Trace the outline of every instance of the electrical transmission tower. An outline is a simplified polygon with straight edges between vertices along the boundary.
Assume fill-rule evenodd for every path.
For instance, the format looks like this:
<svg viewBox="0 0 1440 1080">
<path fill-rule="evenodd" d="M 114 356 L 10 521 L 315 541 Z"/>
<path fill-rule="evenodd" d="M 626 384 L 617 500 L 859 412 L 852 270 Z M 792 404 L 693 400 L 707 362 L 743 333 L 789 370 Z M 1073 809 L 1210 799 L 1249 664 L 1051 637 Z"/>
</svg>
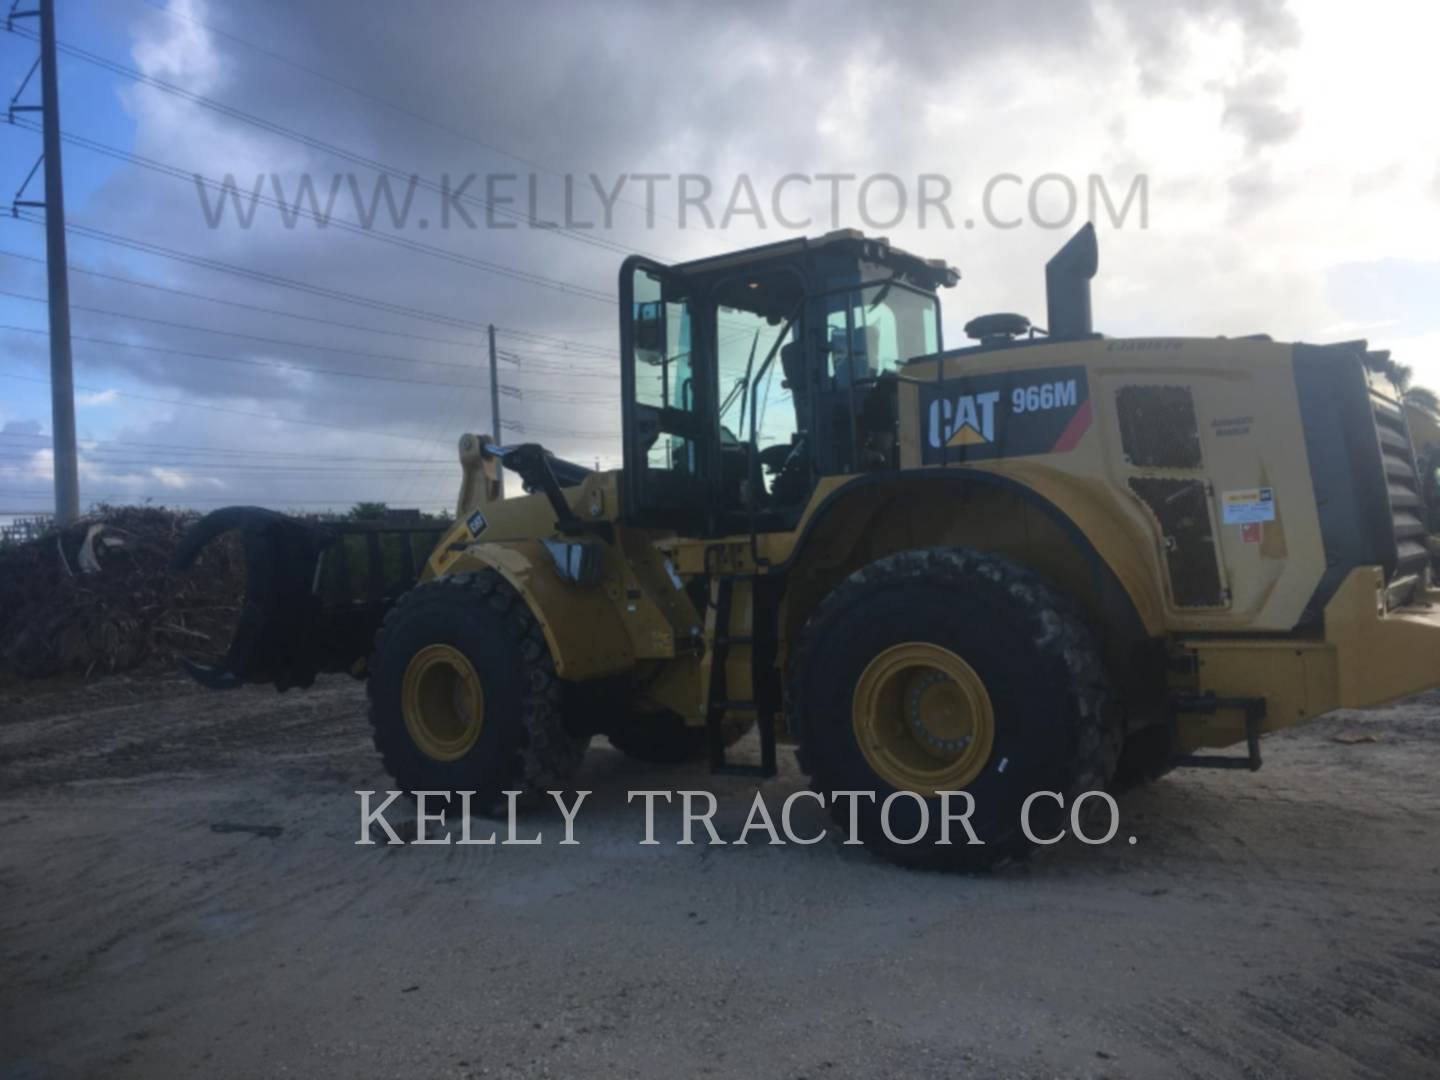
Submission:
<svg viewBox="0 0 1440 1080">
<path fill-rule="evenodd" d="M 56 521 L 62 525 L 73 522 L 79 513 L 79 490 L 63 193 L 54 0 L 39 0 L 33 9 L 17 10 L 20 0 L 15 0 L 7 17 L 7 31 L 20 18 L 38 18 L 40 54 L 9 104 L 9 120 L 20 112 L 42 112 L 42 152 L 12 202 L 12 215 L 23 207 L 44 208 L 46 229 L 49 323 L 51 370 L 53 460 Z M 23 105 L 18 102 L 38 66 L 41 77 L 41 105 Z M 25 190 L 42 162 L 44 167 L 44 201 L 25 200 Z"/>
</svg>

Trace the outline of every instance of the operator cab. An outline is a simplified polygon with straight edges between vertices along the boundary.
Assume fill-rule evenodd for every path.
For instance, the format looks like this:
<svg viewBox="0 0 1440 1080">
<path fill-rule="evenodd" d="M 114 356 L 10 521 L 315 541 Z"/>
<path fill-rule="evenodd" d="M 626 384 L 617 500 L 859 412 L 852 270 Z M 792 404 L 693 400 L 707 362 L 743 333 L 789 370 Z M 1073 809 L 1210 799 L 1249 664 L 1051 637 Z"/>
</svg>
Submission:
<svg viewBox="0 0 1440 1080">
<path fill-rule="evenodd" d="M 793 528 L 819 476 L 898 467 L 896 387 L 904 361 L 942 349 L 938 288 L 954 285 L 959 272 L 939 261 L 921 259 L 852 229 L 813 240 L 793 240 L 668 267 L 634 256 L 622 266 L 620 287 L 624 446 L 624 517 L 634 524 L 702 536 Z"/>
</svg>

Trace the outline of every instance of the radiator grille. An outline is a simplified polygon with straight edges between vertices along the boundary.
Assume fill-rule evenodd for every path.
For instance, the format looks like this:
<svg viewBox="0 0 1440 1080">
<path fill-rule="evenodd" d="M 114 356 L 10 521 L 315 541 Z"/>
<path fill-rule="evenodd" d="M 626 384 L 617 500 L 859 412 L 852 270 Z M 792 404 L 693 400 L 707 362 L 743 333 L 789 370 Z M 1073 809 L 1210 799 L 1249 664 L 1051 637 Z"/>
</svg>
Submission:
<svg viewBox="0 0 1440 1080">
<path fill-rule="evenodd" d="M 1421 489 L 1402 407 L 1372 392 L 1371 401 L 1377 431 L 1396 553 L 1395 566 L 1390 576 L 1387 591 L 1390 607 L 1406 603 L 1422 581 L 1429 558 L 1425 543 L 1425 528 Z"/>
</svg>

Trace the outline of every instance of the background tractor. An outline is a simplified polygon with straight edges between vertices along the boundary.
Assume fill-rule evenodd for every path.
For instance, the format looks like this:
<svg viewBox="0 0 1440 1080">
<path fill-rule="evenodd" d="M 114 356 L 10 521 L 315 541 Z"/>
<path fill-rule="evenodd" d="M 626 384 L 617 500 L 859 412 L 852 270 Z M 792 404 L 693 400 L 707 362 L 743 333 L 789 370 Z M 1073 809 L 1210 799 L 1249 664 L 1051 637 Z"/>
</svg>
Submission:
<svg viewBox="0 0 1440 1080">
<path fill-rule="evenodd" d="M 1089 286 L 1097 265 L 1096 236 L 1088 225 L 1047 264 L 1047 327 L 1010 313 L 973 318 L 961 347 L 942 341 L 939 291 L 957 283 L 957 271 L 852 231 L 792 240 L 672 267 L 630 257 L 620 274 L 623 470 L 597 473 L 555 458 L 538 445 L 502 446 L 486 435 L 463 436 L 457 523 L 445 533 L 386 525 L 318 525 L 247 507 L 216 512 L 187 539 L 182 562 L 220 531 L 241 529 L 249 562 L 245 614 L 224 665 L 192 670 L 211 685 L 305 686 L 322 670 L 367 677 L 375 744 L 400 789 L 471 789 L 491 803 L 506 789 L 567 787 L 593 734 L 651 762 L 707 757 L 715 771 L 770 776 L 785 739 L 817 791 L 875 791 L 858 809 L 865 841 L 897 861 L 977 868 L 1025 853 L 1019 808 L 1031 792 L 1077 793 L 1146 778 L 1179 764 L 1259 768 L 1261 734 L 1340 707 L 1367 707 L 1440 684 L 1440 612 L 1431 607 L 1427 520 L 1405 413 L 1364 342 L 1317 346 L 1248 338 L 1105 338 L 1092 329 Z M 939 792 L 969 791 L 982 846 L 939 845 Z M 1050 799 L 1035 803 L 1035 831 L 1051 836 L 1063 811 Z M 895 790 L 921 795 L 896 801 L 889 820 L 900 845 L 879 831 L 879 804 Z M 756 728 L 759 760 L 734 761 L 734 741 Z M 500 468 L 520 478 L 525 494 L 500 498 Z"/>
</svg>

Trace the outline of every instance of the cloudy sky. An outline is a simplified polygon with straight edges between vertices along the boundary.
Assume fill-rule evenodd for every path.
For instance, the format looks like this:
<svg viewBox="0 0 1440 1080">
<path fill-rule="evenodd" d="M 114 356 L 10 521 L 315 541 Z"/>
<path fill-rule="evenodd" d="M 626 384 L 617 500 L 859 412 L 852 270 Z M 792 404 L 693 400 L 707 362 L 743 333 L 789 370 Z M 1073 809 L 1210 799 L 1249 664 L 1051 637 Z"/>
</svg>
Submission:
<svg viewBox="0 0 1440 1080">
<path fill-rule="evenodd" d="M 206 508 L 236 501 L 322 508 L 367 499 L 438 508 L 454 499 L 456 436 L 490 428 L 485 326 L 498 326 L 506 440 L 537 439 L 576 461 L 617 463 L 616 269 L 627 250 L 669 262 L 830 228 L 830 216 L 961 268 L 963 280 L 945 296 L 947 340 L 974 314 L 1011 309 L 1044 321 L 1042 263 L 1076 225 L 1095 215 L 1102 239 L 1095 319 L 1105 334 L 1248 334 L 1324 342 L 1365 336 L 1440 386 L 1440 128 L 1430 114 L 1440 90 L 1433 49 L 1440 9 L 1422 4 L 1269 3 L 1222 0 L 905 4 L 416 3 L 204 0 L 59 0 L 63 118 L 83 501 L 145 500 Z M 50 508 L 49 428 L 41 226 L 0 217 L 0 515 Z M 0 180 L 10 195 L 33 165 L 40 138 L 23 123 L 0 129 Z M 200 199 L 193 174 L 262 188 L 248 227 Z M 34 40 L 0 34 L 0 87 L 18 86 L 35 58 Z M 331 226 L 278 212 L 308 176 L 323 207 L 336 189 Z M 399 204 L 417 175 L 403 223 L 385 210 L 363 225 L 383 179 Z M 702 213 L 678 206 L 681 174 L 713 189 Z M 946 206 L 919 219 L 920 176 Z M 475 173 L 460 214 L 440 193 Z M 565 226 L 569 227 L 527 225 L 532 184 L 538 217 Z"/>
</svg>

